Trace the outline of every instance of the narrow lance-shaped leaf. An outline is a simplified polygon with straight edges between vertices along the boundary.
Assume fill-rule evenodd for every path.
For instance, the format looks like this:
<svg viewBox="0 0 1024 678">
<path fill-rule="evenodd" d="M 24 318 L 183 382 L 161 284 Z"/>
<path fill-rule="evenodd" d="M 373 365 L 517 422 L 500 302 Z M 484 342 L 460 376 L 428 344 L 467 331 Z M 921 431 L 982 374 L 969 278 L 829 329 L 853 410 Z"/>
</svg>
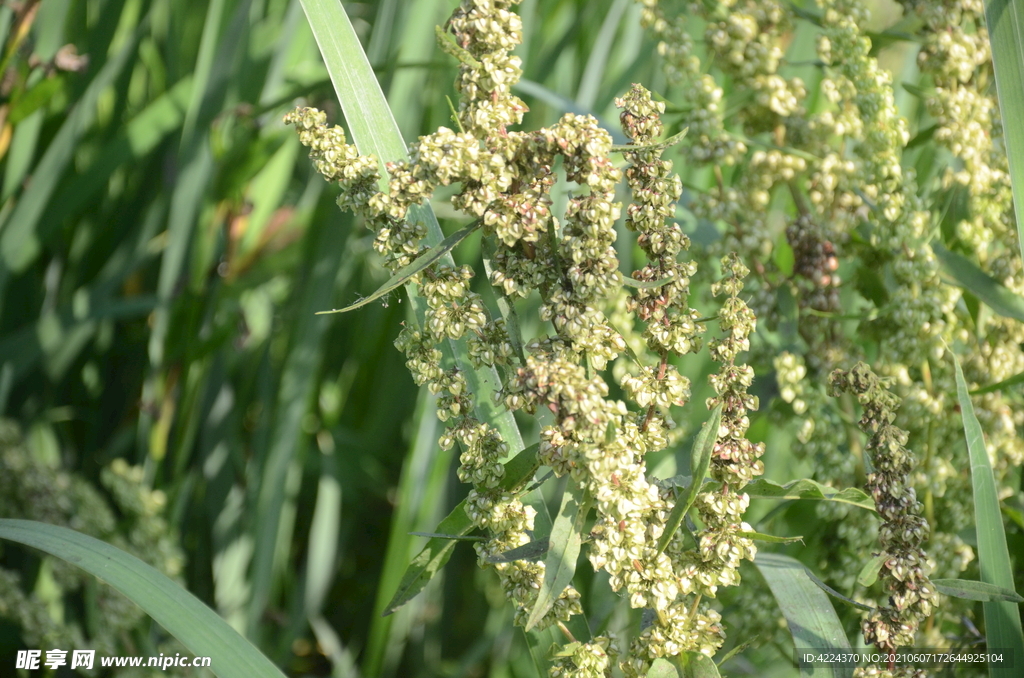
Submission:
<svg viewBox="0 0 1024 678">
<path fill-rule="evenodd" d="M 220 678 L 284 678 L 284 673 L 210 608 L 159 571 L 132 555 L 94 538 L 67 528 L 33 521 L 2 519 L 0 523 L 0 539 L 5 539 L 38 549 L 71 563 L 109 584 L 145 611 L 196 656 L 210 656 L 212 660 L 210 668 Z"/>
<path fill-rule="evenodd" d="M 1001 381 L 975 390 L 970 392 L 971 395 L 981 395 L 1009 388 L 1020 384 L 1024 384 L 1024 373 L 1019 373 Z"/>
<path fill-rule="evenodd" d="M 643 281 L 628 277 L 623 277 L 623 284 L 627 286 L 639 289 L 652 289 L 660 287 L 672 282 L 674 278 L 668 277 L 653 281 Z"/>
<path fill-rule="evenodd" d="M 788 624 L 796 648 L 812 650 L 816 652 L 850 652 L 850 645 L 843 628 L 827 596 L 813 582 L 803 564 L 790 557 L 779 554 L 761 552 L 757 554 L 754 562 L 768 584 Z M 803 665 L 801 675 L 809 675 L 815 678 L 852 678 L 853 668 L 824 664 Z"/>
<path fill-rule="evenodd" d="M 932 246 L 941 264 L 943 270 L 961 286 L 975 295 L 999 315 L 1024 322 L 1024 299 L 1013 292 L 988 275 L 963 256 L 947 250 L 937 243 L 932 242 Z"/>
<path fill-rule="evenodd" d="M 787 537 L 778 536 L 752 531 L 748 532 L 738 532 L 737 536 L 754 540 L 761 541 L 768 543 L 781 543 L 785 544 L 799 542 L 803 542 L 803 536 Z"/>
<path fill-rule="evenodd" d="M 848 488 L 840 490 L 823 485 L 811 479 L 801 479 L 792 481 L 784 485 L 762 478 L 758 478 L 744 487 L 744 491 L 752 498 L 777 499 L 801 499 L 830 501 L 845 503 L 869 510 L 874 511 L 875 507 L 872 498 L 859 488 Z"/>
<path fill-rule="evenodd" d="M 944 595 L 963 599 L 988 602 L 1001 601 L 1007 601 L 1013 603 L 1024 603 L 1024 598 L 1013 590 L 980 581 L 956 579 L 933 579 L 932 583 L 938 592 Z"/>
<path fill-rule="evenodd" d="M 712 412 L 710 419 L 704 424 L 695 441 L 691 458 L 692 481 L 685 491 L 683 495 L 678 497 L 675 505 L 667 520 L 665 529 L 658 543 L 658 554 L 662 553 L 670 542 L 687 512 L 693 504 L 707 474 L 710 464 L 711 457 L 721 423 L 723 406 L 721 402 Z"/>
<path fill-rule="evenodd" d="M 457 541 L 451 537 L 465 535 L 473 529 L 474 525 L 465 510 L 467 502 L 463 499 L 437 527 L 435 532 L 445 536 L 432 537 L 421 551 L 412 561 L 406 571 L 393 598 L 383 611 L 383 617 L 391 614 L 418 594 L 450 558 Z M 538 467 L 537 453 L 539 446 L 536 444 L 524 450 L 505 464 L 505 473 L 499 486 L 508 490 L 514 490 L 528 482 Z"/>
<path fill-rule="evenodd" d="M 463 240 L 482 225 L 482 221 L 478 220 L 468 226 L 447 237 L 440 243 L 429 249 L 408 265 L 398 270 L 388 281 L 372 294 L 345 308 L 318 312 L 317 315 L 344 313 L 364 306 L 388 294 L 397 288 L 411 281 L 411 278 L 442 258 Z"/>
<path fill-rule="evenodd" d="M 582 541 L 581 533 L 589 506 L 584 490 L 570 479 L 564 493 L 558 514 L 554 520 L 549 540 L 550 546 L 545 563 L 545 576 L 536 600 L 525 625 L 527 631 L 531 630 L 552 608 L 564 589 L 570 584 L 574 575 Z"/>
<path fill-rule="evenodd" d="M 983 582 L 1010 590 L 1014 590 L 1014 580 L 993 472 L 984 442 L 982 430 L 974 411 L 960 363 L 953 354 L 958 400 L 960 405 L 971 464 L 971 474 L 980 571 Z M 1006 601 L 983 602 L 988 647 L 1009 650 L 1020 661 L 1024 656 L 1024 636 L 1017 604 Z M 991 664 L 989 668 L 990 677 L 1001 678 L 1019 675 L 1019 667 Z"/>
</svg>

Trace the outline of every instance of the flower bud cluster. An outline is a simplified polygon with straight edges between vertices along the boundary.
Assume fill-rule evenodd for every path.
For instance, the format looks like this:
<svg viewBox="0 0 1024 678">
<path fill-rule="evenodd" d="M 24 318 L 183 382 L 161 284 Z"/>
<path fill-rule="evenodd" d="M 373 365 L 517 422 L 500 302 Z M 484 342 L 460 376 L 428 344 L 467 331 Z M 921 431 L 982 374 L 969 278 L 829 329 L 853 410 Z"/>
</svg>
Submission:
<svg viewBox="0 0 1024 678">
<path fill-rule="evenodd" d="M 649 91 L 635 83 L 629 93 L 614 103 L 623 110 L 620 117 L 624 130 L 633 145 L 647 147 L 623 154 L 631 166 L 626 171 L 627 181 L 633 194 L 633 202 L 627 210 L 627 228 L 639 233 L 637 242 L 648 258 L 648 265 L 632 274 L 632 278 L 646 282 L 667 281 L 664 285 L 639 290 L 626 308 L 648 324 L 643 336 L 649 349 L 662 357 L 672 353 L 681 355 L 699 351 L 704 327 L 697 322 L 699 314 L 687 304 L 690 288 L 690 278 L 696 273 L 696 262 L 678 262 L 679 253 L 689 248 L 689 239 L 675 222 L 665 223 L 674 217 L 675 206 L 682 189 L 680 177 L 672 172 L 672 162 L 661 159 L 661 148 L 652 146 L 663 131 L 659 115 L 664 112 L 664 104 L 652 101 Z M 638 381 L 651 385 L 651 380 L 632 380 L 622 385 L 642 407 L 647 407 L 656 394 Z M 658 406 L 667 411 L 668 401 L 681 405 L 688 395 L 688 384 L 676 375 L 671 377 L 675 385 L 674 399 L 664 392 Z"/>
<path fill-rule="evenodd" d="M 684 97 L 690 107 L 682 125 L 689 129 L 685 147 L 688 157 L 697 162 L 714 162 L 729 165 L 735 164 L 746 151 L 746 146 L 726 133 L 724 127 L 724 111 L 722 107 L 723 90 L 710 75 L 701 72 L 700 58 L 693 54 L 693 42 L 687 30 L 684 16 L 668 16 L 660 6 L 659 0 L 638 0 L 642 5 L 641 24 L 652 32 L 659 41 L 658 51 L 665 61 L 665 71 L 671 83 L 685 87 Z"/>
<path fill-rule="evenodd" d="M 830 377 L 830 393 L 834 396 L 847 392 L 854 394 L 865 410 L 859 424 L 871 437 L 868 444 L 874 471 L 868 475 L 868 487 L 874 499 L 877 511 L 883 522 L 879 530 L 879 539 L 885 559 L 879 577 L 889 592 L 889 605 L 874 610 L 862 624 L 865 642 L 874 644 L 882 650 L 890 652 L 901 646 L 912 645 L 918 624 L 931 614 L 936 602 L 937 594 L 928 576 L 929 565 L 921 544 L 929 535 L 929 524 L 920 514 L 922 507 L 908 478 L 914 465 L 914 456 L 905 446 L 908 434 L 893 424 L 900 401 L 864 363 L 859 363 L 849 371 L 835 370 Z"/>
<path fill-rule="evenodd" d="M 571 644 L 554 658 L 549 673 L 550 678 L 604 678 L 610 674 L 612 658 L 618 654 L 618 649 L 614 641 L 607 636 L 598 636 L 589 642 Z"/>
<path fill-rule="evenodd" d="M 887 321 L 894 326 L 883 345 L 884 356 L 887 362 L 916 364 L 927 357 L 941 355 L 941 334 L 947 328 L 946 315 L 951 314 L 960 294 L 955 289 L 941 284 L 938 274 L 938 263 L 927 240 L 928 214 L 918 196 L 913 171 L 904 171 L 901 163 L 902 149 L 910 139 L 906 122 L 898 113 L 895 104 L 891 77 L 870 54 L 871 44 L 860 28 L 868 14 L 857 0 L 818 0 L 824 12 L 824 37 L 819 43 L 819 57 L 831 66 L 837 79 L 847 84 L 838 95 L 840 100 L 859 112 L 864 128 L 854 149 L 859 161 L 855 186 L 872 204 L 871 221 L 875 228 L 872 238 L 872 246 L 896 256 L 892 269 L 897 285 L 892 289 Z"/>
<path fill-rule="evenodd" d="M 754 376 L 752 368 L 734 363 L 738 354 L 749 349 L 749 334 L 754 331 L 756 322 L 753 314 L 739 296 L 748 270 L 734 253 L 722 259 L 723 279 L 712 286 L 713 295 L 727 295 L 719 314 L 719 326 L 724 336 L 708 343 L 712 358 L 722 364 L 720 372 L 708 377 L 716 395 L 707 400 L 708 410 L 723 405 L 721 422 L 711 456 L 710 476 L 723 484 L 720 490 L 698 494 L 696 505 L 706 528 L 696 535 L 699 545 L 698 552 L 691 552 L 700 592 L 714 597 L 718 586 L 731 586 L 739 584 L 738 568 L 743 559 L 753 560 L 756 550 L 752 540 L 738 533 L 753 531 L 742 519 L 750 498 L 737 492 L 755 477 L 763 473 L 764 443 L 751 443 L 745 436 L 749 423 L 747 412 L 758 408 L 758 398 L 747 393 Z"/>
</svg>

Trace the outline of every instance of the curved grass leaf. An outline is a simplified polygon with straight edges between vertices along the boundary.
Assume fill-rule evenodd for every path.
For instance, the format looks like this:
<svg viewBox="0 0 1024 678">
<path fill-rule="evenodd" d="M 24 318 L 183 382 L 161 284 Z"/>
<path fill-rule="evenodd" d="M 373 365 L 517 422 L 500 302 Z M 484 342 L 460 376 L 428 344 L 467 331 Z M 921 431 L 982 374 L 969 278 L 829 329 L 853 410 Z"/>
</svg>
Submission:
<svg viewBox="0 0 1024 678">
<path fill-rule="evenodd" d="M 662 553 L 670 542 L 682 522 L 684 517 L 694 502 L 699 490 L 702 486 L 710 465 L 711 456 L 721 423 L 723 405 L 721 402 L 712 412 L 710 419 L 703 425 L 695 441 L 691 456 L 692 481 L 682 496 L 678 497 L 675 505 L 667 520 L 665 529 L 658 543 L 657 554 Z"/>
<path fill-rule="evenodd" d="M 431 538 L 409 565 L 390 603 L 385 608 L 381 616 L 390 615 L 418 594 L 450 558 L 456 542 L 452 537 L 465 535 L 475 527 L 465 510 L 467 502 L 463 499 L 437 527 L 435 532 L 445 536 Z M 505 473 L 500 484 L 503 489 L 514 490 L 528 482 L 538 467 L 537 452 L 540 445 L 534 444 L 505 463 Z"/>
<path fill-rule="evenodd" d="M 944 595 L 963 599 L 988 602 L 1001 601 L 1007 601 L 1013 603 L 1024 603 L 1024 598 L 1013 590 L 979 581 L 956 579 L 937 579 L 931 581 L 938 592 Z"/>
<path fill-rule="evenodd" d="M 318 312 L 317 315 L 344 313 L 364 306 L 388 294 L 397 288 L 410 282 L 411 278 L 442 258 L 447 254 L 465 238 L 479 228 L 482 224 L 482 220 L 478 220 L 468 226 L 447 237 L 440 243 L 431 248 L 411 263 L 397 271 L 388 281 L 372 294 L 349 306 L 339 309 Z"/>
<path fill-rule="evenodd" d="M 589 503 L 582 488 L 570 480 L 563 495 L 559 511 L 554 520 L 549 540 L 550 544 L 548 555 L 545 561 L 545 576 L 533 608 L 524 627 L 529 632 L 550 610 L 574 576 L 582 542 L 582 529 L 589 507 Z"/>
<path fill-rule="evenodd" d="M 960 405 L 971 464 L 971 472 L 981 581 L 1010 590 L 1014 590 L 1014 580 L 993 472 L 985 445 L 982 430 L 974 411 L 960 363 L 953 354 L 958 400 Z M 988 647 L 1011 650 L 1019 662 L 1024 658 L 1024 637 L 1019 610 L 1016 604 L 1006 601 L 983 602 Z M 990 676 L 1008 678 L 1013 675 L 1019 675 L 1018 669 L 1005 666 L 989 665 Z"/>
<path fill-rule="evenodd" d="M 284 678 L 284 674 L 268 659 L 210 608 L 159 571 L 132 555 L 94 538 L 67 528 L 33 521 L 4 519 L 0 523 L 0 537 L 41 550 L 75 565 L 109 584 L 141 608 L 197 656 L 211 656 L 213 673 L 222 678 Z"/>
<path fill-rule="evenodd" d="M 1017 0 L 985 0 L 985 20 L 990 38 L 993 64 L 999 105 L 1003 120 L 1009 123 L 1003 125 L 1011 178 L 1020 247 L 1024 248 L 1024 150 L 1024 127 L 1011 121 L 1019 117 L 1024 111 L 1024 9 Z"/>
<path fill-rule="evenodd" d="M 933 241 L 932 246 L 943 270 L 955 280 L 957 284 L 974 294 L 999 315 L 1024 322 L 1024 298 L 1017 295 L 988 275 L 963 256 L 947 250 Z"/>
<path fill-rule="evenodd" d="M 841 490 L 829 487 L 810 479 L 800 479 L 782 485 L 763 478 L 759 478 L 745 486 L 743 491 L 753 498 L 776 499 L 802 499 L 832 501 L 849 504 L 873 511 L 876 507 L 871 497 L 858 488 L 848 488 Z"/>
<path fill-rule="evenodd" d="M 788 624 L 796 648 L 828 652 L 850 652 L 850 645 L 842 626 L 827 596 L 817 587 L 809 576 L 809 572 L 798 560 L 779 554 L 761 552 L 757 554 L 754 562 L 768 584 Z M 818 678 L 852 678 L 853 668 L 846 667 L 817 664 L 803 667 L 802 675 L 809 675 Z"/>
<path fill-rule="evenodd" d="M 970 390 L 970 395 L 981 395 L 1001 390 L 1024 383 L 1024 373 L 1015 375 L 994 384 L 971 391 Z"/>
</svg>

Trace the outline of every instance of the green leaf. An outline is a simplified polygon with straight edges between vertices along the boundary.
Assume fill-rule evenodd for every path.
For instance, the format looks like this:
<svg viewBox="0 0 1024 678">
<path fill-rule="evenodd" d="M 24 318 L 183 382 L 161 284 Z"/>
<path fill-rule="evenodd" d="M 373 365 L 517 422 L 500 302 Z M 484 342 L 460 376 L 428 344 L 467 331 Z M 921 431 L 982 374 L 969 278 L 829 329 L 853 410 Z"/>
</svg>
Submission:
<svg viewBox="0 0 1024 678">
<path fill-rule="evenodd" d="M 12 541 L 41 550 L 75 565 L 106 582 L 140 607 L 195 655 L 212 657 L 212 671 L 222 678 L 284 678 L 284 674 L 268 659 L 210 608 L 159 571 L 137 558 L 106 543 L 70 529 L 33 521 L 4 519 L 0 523 L 0 538 Z"/>
<path fill-rule="evenodd" d="M 518 560 L 536 560 L 550 550 L 550 540 L 547 538 L 536 540 L 497 555 L 488 557 L 487 561 L 491 563 L 503 563 L 512 562 Z"/>
<path fill-rule="evenodd" d="M 947 250 L 933 241 L 932 246 L 943 270 L 955 280 L 958 285 L 974 294 L 998 314 L 1024 322 L 1024 299 L 1011 291 L 989 276 L 963 256 Z"/>
<path fill-rule="evenodd" d="M 842 626 L 828 598 L 813 582 L 808 571 L 799 561 L 784 555 L 762 552 L 757 554 L 754 563 L 766 580 L 788 624 L 796 648 L 828 652 L 850 652 L 850 645 Z M 853 668 L 818 664 L 803 667 L 802 675 L 809 675 L 818 678 L 852 678 Z"/>
<path fill-rule="evenodd" d="M 678 666 L 680 678 L 720 678 L 718 667 L 712 659 L 701 653 L 697 652 L 686 652 L 676 657 L 676 662 Z"/>
<path fill-rule="evenodd" d="M 63 75 L 49 75 L 30 87 L 14 100 L 13 99 L 7 120 L 13 127 L 60 94 L 66 83 Z"/>
<path fill-rule="evenodd" d="M 960 404 L 970 459 L 981 582 L 1014 591 L 1014 580 L 993 472 L 985 445 L 982 430 L 974 411 L 960 364 L 954 353 L 954 360 L 958 400 Z M 988 647 L 1012 650 L 1015 657 L 1024 658 L 1024 637 L 1018 606 L 1008 601 L 983 602 Z M 1019 668 L 990 665 L 990 676 L 1007 678 L 1018 673 Z"/>
<path fill-rule="evenodd" d="M 876 506 L 870 496 L 858 488 L 848 488 L 840 490 L 823 485 L 811 479 L 801 479 L 792 481 L 784 485 L 760 477 L 749 484 L 742 490 L 752 498 L 775 499 L 802 499 L 832 501 L 849 504 L 874 511 Z"/>
<path fill-rule="evenodd" d="M 668 277 L 654 281 L 641 281 L 624 275 L 623 280 L 624 285 L 640 289 L 652 289 L 660 287 L 672 282 L 674 278 Z"/>
<path fill-rule="evenodd" d="M 769 543 L 780 543 L 785 544 L 799 542 L 803 543 L 803 536 L 789 537 L 785 537 L 767 534 L 752 531 L 750 532 L 738 532 L 737 536 L 759 541 L 763 541 Z"/>
<path fill-rule="evenodd" d="M 866 587 L 870 587 L 877 581 L 878 575 L 882 565 L 889 556 L 885 553 L 881 553 L 868 560 L 862 568 L 858 576 L 857 580 L 860 585 Z"/>
<path fill-rule="evenodd" d="M 553 522 L 550 538 L 550 546 L 545 563 L 545 576 L 536 600 L 524 627 L 529 632 L 550 610 L 574 576 L 582 542 L 582 530 L 590 504 L 584 490 L 570 479 L 563 495 L 559 511 Z"/>
<path fill-rule="evenodd" d="M 969 395 L 978 395 L 985 394 L 1001 390 L 1024 383 L 1024 373 L 1019 373 L 1019 374 L 1012 376 L 997 383 L 971 391 Z"/>
<path fill-rule="evenodd" d="M 339 309 L 318 312 L 317 315 L 344 313 L 364 306 L 388 294 L 400 286 L 410 282 L 411 278 L 439 260 L 447 254 L 465 238 L 479 228 L 482 224 L 482 220 L 477 220 L 468 226 L 449 236 L 440 243 L 431 248 L 405 267 L 398 270 L 388 281 L 372 294 L 349 306 Z"/>
<path fill-rule="evenodd" d="M 963 599 L 988 602 L 1001 601 L 1007 601 L 1013 603 L 1024 603 L 1024 598 L 1013 590 L 980 581 L 956 579 L 936 579 L 931 580 L 937 591 L 944 595 Z"/>
<path fill-rule="evenodd" d="M 679 672 L 675 665 L 666 659 L 660 658 L 653 662 L 647 674 L 647 678 L 679 678 Z"/>
<path fill-rule="evenodd" d="M 448 561 L 457 542 L 450 537 L 465 535 L 473 529 L 474 525 L 465 511 L 467 501 L 462 500 L 437 527 L 435 531 L 446 536 L 431 538 L 418 555 L 412 560 L 403 577 L 393 598 L 383 611 L 382 616 L 390 615 L 418 594 Z M 515 490 L 528 482 L 539 466 L 537 456 L 539 445 L 534 444 L 505 463 L 505 473 L 499 486 L 507 490 Z"/>
<path fill-rule="evenodd" d="M 1008 123 L 1004 125 L 1004 138 L 1009 163 L 1018 233 L 1019 245 L 1024 248 L 1024 160 L 1024 127 L 1015 122 L 1024 112 L 1024 11 L 1017 0 L 985 0 L 985 18 L 990 38 L 998 101 L 1002 119 Z"/>
<path fill-rule="evenodd" d="M 682 496 L 677 497 L 676 503 L 666 522 L 666 527 L 658 543 L 657 554 L 664 552 L 682 522 L 684 517 L 694 502 L 706 476 L 710 465 L 711 456 L 721 423 L 723 404 L 719 403 L 712 412 L 710 419 L 703 425 L 695 440 L 691 455 L 691 461 L 692 481 Z"/>
<path fill-rule="evenodd" d="M 407 533 L 411 536 L 414 536 L 432 538 L 467 541 L 486 541 L 487 537 L 477 536 L 473 536 L 432 532 L 422 532 L 415 531 Z"/>
</svg>

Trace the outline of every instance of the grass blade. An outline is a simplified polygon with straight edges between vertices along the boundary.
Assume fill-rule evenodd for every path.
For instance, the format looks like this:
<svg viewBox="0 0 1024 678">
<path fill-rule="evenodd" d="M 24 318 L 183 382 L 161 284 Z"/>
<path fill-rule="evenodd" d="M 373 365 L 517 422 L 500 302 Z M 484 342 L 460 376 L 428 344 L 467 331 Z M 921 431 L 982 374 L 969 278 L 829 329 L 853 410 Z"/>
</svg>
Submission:
<svg viewBox="0 0 1024 678">
<path fill-rule="evenodd" d="M 779 554 L 759 552 L 754 562 L 769 586 L 789 626 L 796 648 L 827 652 L 850 652 L 850 645 L 842 626 L 827 596 L 814 583 L 804 565 L 795 559 Z M 805 674 L 820 678 L 852 678 L 853 668 L 817 664 L 804 667 Z"/>
<path fill-rule="evenodd" d="M 936 243 L 932 243 L 933 248 L 940 261 L 943 270 L 953 278 L 960 286 L 973 293 L 999 315 L 1024 322 L 1024 299 L 1014 293 L 989 276 L 967 259 L 942 247 Z"/>
<path fill-rule="evenodd" d="M 431 248 L 415 260 L 395 273 L 388 281 L 372 294 L 345 308 L 318 312 L 319 315 L 348 312 L 366 305 L 388 294 L 400 286 L 409 283 L 411 278 L 445 256 L 465 238 L 483 225 L 481 220 L 477 220 L 472 224 L 449 236 L 440 243 Z"/>
<path fill-rule="evenodd" d="M 545 576 L 533 608 L 524 627 L 529 632 L 550 610 L 561 594 L 573 579 L 582 543 L 582 528 L 589 506 L 584 490 L 570 479 L 563 495 L 559 511 L 554 520 L 549 541 L 550 545 L 548 555 L 545 561 Z"/>
<path fill-rule="evenodd" d="M 206 605 L 157 570 L 135 557 L 101 541 L 70 529 L 33 521 L 0 519 L 0 537 L 41 550 L 75 565 L 109 584 L 134 602 L 197 656 L 209 656 L 213 658 L 211 670 L 222 678 L 284 678 L 284 674 L 252 645 Z"/>
<path fill-rule="evenodd" d="M 723 404 L 720 403 L 712 412 L 711 417 L 703 426 L 695 441 L 691 458 L 692 479 L 683 496 L 679 497 L 667 520 L 665 529 L 658 543 L 658 554 L 662 553 L 670 542 L 687 512 L 693 504 L 707 474 L 710 464 L 711 456 L 721 423 Z"/>
<path fill-rule="evenodd" d="M 954 354 L 957 393 L 962 415 L 971 464 L 971 472 L 981 581 L 1014 591 L 1013 572 L 1000 510 L 1000 504 L 991 463 L 984 442 L 982 429 L 974 411 L 960 363 Z M 1024 640 L 1019 609 L 1015 603 L 1004 601 L 983 603 L 988 648 L 1011 650 L 1017 661 L 1024 661 Z M 1019 669 L 1006 666 L 990 665 L 988 674 L 994 678 L 1007 678 L 1018 673 Z"/>
<path fill-rule="evenodd" d="M 1001 390 L 1024 383 L 1024 373 L 1020 373 L 994 384 L 971 391 L 969 395 L 981 395 Z"/>
<path fill-rule="evenodd" d="M 1011 178 L 1020 247 L 1024 248 L 1024 160 L 1024 127 L 1011 121 L 1024 111 L 1024 9 L 1017 0 L 986 0 L 985 5 L 985 19 L 989 33 L 999 106 L 1004 123 L 1003 128 Z"/>
<path fill-rule="evenodd" d="M 939 593 L 953 597 L 970 600 L 991 602 L 996 601 L 1006 601 L 1014 603 L 1024 603 L 1024 598 L 1013 590 L 979 581 L 956 579 L 938 579 L 932 581 Z"/>
</svg>

